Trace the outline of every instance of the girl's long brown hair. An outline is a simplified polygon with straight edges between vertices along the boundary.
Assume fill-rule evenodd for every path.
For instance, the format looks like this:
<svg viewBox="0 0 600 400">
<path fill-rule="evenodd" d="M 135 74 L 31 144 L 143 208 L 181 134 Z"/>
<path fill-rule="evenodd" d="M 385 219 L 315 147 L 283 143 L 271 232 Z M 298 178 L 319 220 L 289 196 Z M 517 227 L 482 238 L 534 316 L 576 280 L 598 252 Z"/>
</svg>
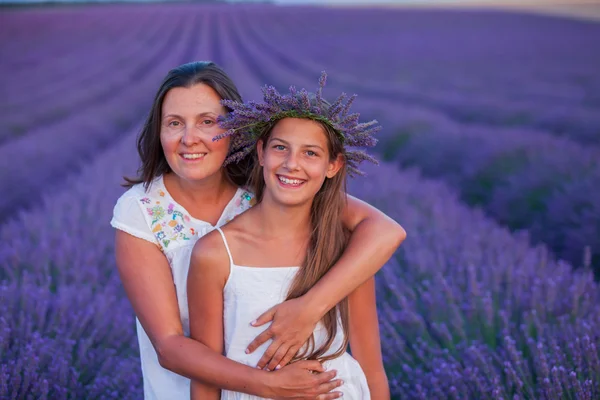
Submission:
<svg viewBox="0 0 600 400">
<path fill-rule="evenodd" d="M 311 226 L 311 232 L 305 258 L 302 267 L 296 276 L 288 293 L 287 300 L 297 298 L 308 292 L 329 270 L 337 261 L 345 249 L 349 235 L 342 225 L 341 217 L 346 201 L 346 169 L 344 165 L 334 177 L 327 178 L 313 200 L 310 214 Z M 336 358 L 345 353 L 348 342 L 348 306 L 347 299 L 343 299 L 340 303 L 325 314 L 321 321 L 327 332 L 327 341 L 321 346 L 317 348 L 313 334 L 309 339 L 308 345 L 294 357 L 293 361 L 304 359 L 324 361 Z M 255 194 L 257 202 L 261 202 L 265 191 L 265 184 L 262 165 L 255 160 L 250 180 L 250 184 Z M 328 138 L 328 147 L 330 160 L 334 160 L 339 154 L 343 154 L 343 145 L 337 133 L 329 126 L 321 122 L 315 121 L 321 125 Z M 324 356 L 332 345 L 338 330 L 337 318 L 339 314 L 341 318 L 344 337 L 343 345 L 332 354 Z M 261 136 L 264 150 L 275 123 L 264 131 Z"/>
</svg>

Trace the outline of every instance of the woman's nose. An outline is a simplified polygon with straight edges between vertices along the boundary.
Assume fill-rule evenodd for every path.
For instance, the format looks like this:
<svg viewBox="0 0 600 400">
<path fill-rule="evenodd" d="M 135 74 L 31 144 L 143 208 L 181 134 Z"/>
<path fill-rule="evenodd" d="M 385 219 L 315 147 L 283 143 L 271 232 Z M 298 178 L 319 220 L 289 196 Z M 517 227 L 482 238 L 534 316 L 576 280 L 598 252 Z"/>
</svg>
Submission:
<svg viewBox="0 0 600 400">
<path fill-rule="evenodd" d="M 193 145 L 199 142 L 200 138 L 200 136 L 196 129 L 192 126 L 193 127 L 185 127 L 183 131 L 182 139 L 181 140 L 184 145 L 189 146 Z"/>
</svg>

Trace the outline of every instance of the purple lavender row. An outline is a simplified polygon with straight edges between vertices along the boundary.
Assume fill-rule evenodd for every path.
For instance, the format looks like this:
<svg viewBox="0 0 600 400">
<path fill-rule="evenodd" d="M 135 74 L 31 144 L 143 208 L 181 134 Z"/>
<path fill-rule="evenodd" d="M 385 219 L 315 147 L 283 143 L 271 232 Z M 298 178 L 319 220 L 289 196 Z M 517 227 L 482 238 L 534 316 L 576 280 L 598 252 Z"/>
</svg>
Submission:
<svg viewBox="0 0 600 400">
<path fill-rule="evenodd" d="M 302 43 L 294 44 L 294 31 L 283 26 L 296 26 L 288 15 L 280 12 L 283 24 L 265 24 L 278 12 L 271 9 L 256 18 L 245 18 L 241 21 L 248 35 L 263 47 L 265 52 L 276 55 L 279 60 L 298 72 L 326 69 L 340 78 L 345 75 L 343 86 L 358 92 L 437 109 L 451 115 L 455 119 L 462 122 L 490 123 L 495 125 L 533 127 L 558 135 L 566 135 L 583 143 L 597 143 L 600 130 L 600 99 L 594 93 L 593 86 L 600 88 L 600 83 L 595 72 L 600 66 L 600 58 L 583 61 L 581 53 L 590 54 L 590 33 L 578 26 L 566 26 L 561 34 L 579 36 L 576 58 L 564 57 L 571 63 L 577 63 L 581 66 L 589 65 L 585 71 L 575 71 L 566 64 L 558 78 L 552 79 L 553 95 L 543 80 L 554 78 L 552 68 L 543 64 L 555 54 L 544 54 L 528 67 L 518 56 L 507 59 L 493 60 L 494 54 L 483 56 L 492 59 L 484 64 L 473 67 L 469 61 L 468 48 L 453 49 L 459 53 L 454 63 L 461 65 L 448 67 L 435 57 L 446 57 L 442 48 L 431 49 L 431 54 L 414 54 L 402 40 L 404 33 L 399 29 L 370 36 L 373 46 L 360 42 L 371 32 L 364 32 L 350 21 L 344 20 L 343 24 L 352 25 L 353 31 L 344 35 L 324 35 L 320 41 L 321 45 L 303 48 L 304 43 L 313 43 L 304 32 Z M 448 82 L 456 75 L 460 76 L 467 73 L 471 81 L 483 74 L 498 76 L 502 84 L 487 83 L 460 89 Z M 377 43 L 386 43 L 393 41 L 395 51 L 386 50 L 386 55 L 368 56 Z M 555 53 L 573 50 L 564 44 L 555 45 L 551 40 L 553 36 L 549 34 L 540 45 L 553 49 Z M 319 18 L 311 25 L 312 29 L 333 29 L 342 25 L 338 14 L 338 25 L 331 26 L 332 18 L 324 26 L 319 26 Z M 542 94 L 526 95 L 526 88 L 541 83 L 544 88 Z M 295 59 L 289 58 L 281 48 L 284 43 L 293 43 Z M 450 39 L 441 34 L 436 45 L 450 47 L 446 42 L 455 38 L 454 32 L 449 32 Z M 498 37 L 483 37 L 478 40 L 485 42 L 493 49 L 502 44 L 494 42 Z M 586 83 L 569 83 L 573 76 L 580 76 Z M 467 14 L 466 18 L 479 19 L 493 16 L 471 15 Z M 387 71 L 375 72 L 375 64 L 386 67 Z M 394 14 L 399 22 L 407 16 L 399 12 Z M 498 68 L 496 64 L 501 65 L 502 70 L 491 74 L 488 69 Z M 412 76 L 416 73 L 425 75 L 419 82 Z M 596 29 L 591 36 L 600 39 L 600 29 Z M 444 66 L 442 70 L 429 67 L 430 64 Z M 545 70 L 549 77 L 540 76 L 539 70 Z M 524 87 L 514 82 L 529 82 Z M 437 78 L 439 83 L 435 86 L 430 82 Z M 512 49 L 513 54 L 525 49 Z M 402 50 L 408 52 L 400 60 Z M 359 59 L 360 63 L 345 61 Z M 423 33 L 418 28 L 413 34 Z M 428 41 L 419 34 L 418 39 Z M 507 94 L 503 87 L 511 88 Z M 506 25 L 503 30 L 511 31 Z M 517 66 L 513 60 L 520 60 Z M 368 82 L 361 78 L 368 76 Z M 279 38 L 274 43 L 272 37 Z M 350 54 L 359 50 L 360 54 Z M 295 19 L 302 17 L 294 14 Z M 525 33 L 517 30 L 521 36 Z M 529 69 L 530 73 L 522 74 Z"/>
<path fill-rule="evenodd" d="M 427 175 L 441 178 L 458 187 L 464 200 L 470 204 L 482 206 L 501 223 L 515 229 L 530 229 L 534 240 L 546 242 L 557 254 L 578 266 L 588 262 L 600 267 L 600 160 L 597 148 L 585 148 L 565 138 L 551 136 L 539 131 L 458 123 L 434 111 L 383 100 L 378 101 L 368 96 L 360 96 L 356 106 L 369 117 L 378 119 L 385 128 L 381 135 L 383 157 L 389 160 L 396 159 L 403 165 L 418 165 Z M 277 87 L 288 81 L 301 87 L 314 80 L 314 74 L 298 74 L 294 70 L 277 63 L 277 59 L 250 40 L 242 25 L 232 23 L 232 29 L 237 31 L 239 42 L 234 44 L 250 66 L 259 54 L 271 56 L 271 70 L 265 78 Z M 334 76 L 329 79 L 332 88 L 347 90 Z M 568 188 L 576 186 L 590 188 L 585 194 L 574 192 Z"/>
<path fill-rule="evenodd" d="M 386 297 L 380 295 L 386 363 L 396 395 L 414 399 L 419 392 L 426 398 L 446 398 L 457 392 L 465 397 L 457 369 L 462 363 L 442 363 L 444 355 L 451 352 L 418 340 L 410 341 L 410 326 L 403 318 L 418 314 L 425 323 L 444 333 L 444 318 L 448 319 L 446 326 L 454 327 L 455 317 L 450 313 L 433 313 L 438 310 L 454 310 L 458 299 L 465 301 L 465 307 L 457 309 L 466 317 L 489 310 L 478 302 L 468 303 L 475 293 L 489 291 L 507 300 L 501 303 L 514 321 L 527 321 L 528 315 L 523 309 L 533 309 L 542 316 L 537 328 L 556 329 L 548 321 L 569 311 L 572 319 L 584 321 L 593 320 L 597 290 L 589 275 L 571 274 L 569 266 L 546 260 L 543 251 L 532 250 L 525 239 L 517 239 L 477 213 L 457 204 L 456 196 L 442 185 L 423 181 L 413 173 L 399 173 L 391 166 L 371 169 L 369 178 L 352 184 L 352 191 L 398 218 L 410 230 L 409 242 L 383 272 L 392 274 L 378 281 Z M 115 183 L 122 173 L 132 173 L 133 164 L 133 142 L 130 137 L 121 150 L 115 149 L 101 158 L 76 181 L 69 191 L 49 197 L 44 207 L 22 215 L 20 220 L 4 226 L 0 235 L 7 245 L 0 261 L 3 280 L 7 287 L 24 273 L 31 277 L 20 281 L 34 282 L 36 287 L 24 285 L 20 296 L 26 296 L 50 278 L 50 293 L 60 287 L 76 286 L 101 287 L 103 296 L 95 296 L 88 301 L 64 290 L 48 308 L 38 307 L 38 314 L 48 315 L 48 310 L 56 309 L 63 319 L 65 304 L 92 304 L 96 301 L 105 301 L 111 306 L 78 315 L 82 321 L 91 321 L 85 315 L 96 315 L 89 329 L 106 336 L 110 346 L 119 347 L 117 339 L 106 333 L 117 327 L 95 325 L 113 322 L 127 326 L 127 307 L 109 299 L 117 282 L 112 257 L 112 233 L 107 225 L 99 225 L 97 221 L 109 218 L 113 203 L 120 192 Z M 81 342 L 69 343 L 37 340 L 20 334 L 28 339 L 18 343 L 42 343 L 34 351 L 20 350 L 24 354 L 51 354 L 57 357 L 53 365 L 70 366 L 73 371 L 97 371 L 88 365 L 103 365 L 126 378 L 114 380 L 86 377 L 85 382 L 94 382 L 94 390 L 108 389 L 97 397 L 116 398 L 139 397 L 139 374 L 133 388 L 128 385 L 136 379 L 127 363 L 131 354 L 98 351 L 92 360 L 71 356 L 70 348 Z M 25 358 L 38 369 L 8 376 L 5 382 L 24 382 L 21 377 L 42 376 L 41 385 L 29 387 L 33 394 L 47 392 L 43 381 L 56 383 L 48 398 L 60 398 L 59 393 L 95 394 L 89 386 L 77 387 L 80 374 L 74 377 L 57 368 Z M 539 353 L 556 371 L 561 396 L 577 386 L 570 376 L 580 366 L 581 391 L 597 388 L 597 380 L 588 379 L 587 359 L 571 364 L 561 361 L 560 352 L 542 347 Z M 485 339 L 482 345 L 470 344 L 488 356 L 483 364 L 474 356 L 469 371 L 485 391 L 486 367 L 510 363 L 514 354 L 509 339 L 504 346 L 484 346 Z M 567 337 L 591 355 L 597 342 L 588 343 L 575 337 L 583 330 L 567 325 L 572 335 Z M 511 392 L 511 380 L 498 380 L 492 368 L 489 379 L 497 393 Z M 2 371 L 6 374 L 26 368 L 23 362 L 3 363 Z M 132 343 L 121 348 L 135 349 L 135 339 L 125 331 L 116 329 L 119 339 Z M 483 336 L 477 330 L 481 323 L 472 322 L 471 342 Z M 412 358 L 402 364 L 406 352 L 422 356 L 416 367 Z M 446 309 L 442 308 L 436 293 L 452 294 L 445 299 Z M 572 294 L 573 303 L 556 301 L 565 293 Z M 15 319 L 9 327 L 27 326 L 20 318 Z M 28 303 L 20 297 L 8 310 Z M 567 372 L 569 386 L 560 382 L 563 370 Z M 515 375 L 523 380 L 527 373 L 523 366 Z M 3 335 L 0 343 L 15 342 L 16 332 L 9 340 Z M 422 330 L 415 332 L 426 339 L 433 334 Z M 37 315 L 31 306 L 27 306 L 24 315 Z M 122 355 L 123 364 L 118 366 L 113 354 Z M 85 337 L 74 324 L 64 331 L 74 331 Z M 519 338 L 518 330 L 505 332 Z M 446 280 L 434 279 L 436 275 L 450 277 Z M 418 372 L 413 374 L 404 371 L 411 367 Z M 37 326 L 55 326 L 51 321 Z"/>
<path fill-rule="evenodd" d="M 0 249 L 0 298 L 11 299 L 0 306 L 0 398 L 19 399 L 27 395 L 36 398 L 59 399 L 83 398 L 138 399 L 143 396 L 141 375 L 133 312 L 123 292 L 114 261 L 114 233 L 109 224 L 115 202 L 124 190 L 120 185 L 123 175 L 134 175 L 137 164 L 133 131 L 117 144 L 85 166 L 81 174 L 70 179 L 63 191 L 47 193 L 42 205 L 34 210 L 21 212 L 16 220 L 5 223 L 0 229 L 0 238 L 8 240 L 7 245 Z M 196 37 L 195 46 L 185 55 L 191 59 L 212 58 L 213 41 L 220 24 L 204 24 L 204 33 Z M 239 83 L 241 92 L 250 94 L 258 89 L 245 80 Z M 238 77 L 250 77 L 238 69 Z M 211 14 L 205 21 L 215 20 Z"/>
<path fill-rule="evenodd" d="M 387 163 L 377 167 L 367 166 L 368 177 L 354 180 L 350 183 L 350 191 L 378 207 L 403 224 L 408 232 L 407 241 L 378 275 L 378 299 L 384 359 L 394 396 L 405 399 L 594 399 L 600 396 L 599 338 L 596 333 L 600 327 L 600 290 L 589 269 L 573 272 L 570 265 L 553 261 L 544 247 L 532 248 L 527 235 L 512 235 L 478 212 L 461 205 L 455 193 L 442 184 L 423 180 L 416 171 L 400 172 Z"/>
<path fill-rule="evenodd" d="M 40 129 L 46 129 L 53 124 L 63 122 L 74 115 L 93 112 L 97 103 L 102 103 L 113 97 L 118 98 L 128 91 L 147 71 L 139 71 L 140 64 L 153 64 L 159 53 L 164 53 L 171 42 L 176 40 L 171 21 L 158 20 L 162 23 L 149 29 L 146 22 L 142 20 L 139 25 L 132 26 L 129 33 L 122 33 L 116 38 L 107 37 L 108 42 L 95 47 L 84 35 L 78 43 L 74 43 L 69 56 L 62 58 L 58 62 L 46 61 L 42 74 L 38 69 L 35 75 L 41 78 L 32 88 L 20 88 L 20 80 L 15 78 L 7 87 L 16 93 L 9 96 L 10 101 L 2 109 L 2 116 L 5 123 L 4 128 L 0 133 L 0 145 L 19 137 L 39 134 Z M 55 71 L 64 71 L 63 76 L 52 80 Z M 5 70 L 5 76 L 13 76 L 13 71 Z M 139 33 L 144 33 L 151 41 L 147 42 Z M 82 57 L 88 51 L 90 56 Z M 43 79 L 47 72 L 49 79 Z M 32 103 L 38 106 L 31 107 Z"/>
<path fill-rule="evenodd" d="M 327 67 L 352 74 L 356 72 L 357 63 L 348 63 L 343 60 L 360 60 L 359 66 L 368 68 L 371 73 L 369 81 L 401 82 L 410 84 L 413 79 L 418 79 L 419 84 L 441 86 L 461 82 L 473 88 L 473 83 L 492 85 L 492 94 L 522 95 L 530 94 L 539 101 L 548 96 L 554 101 L 564 100 L 584 103 L 599 96 L 586 91 L 590 84 L 600 85 L 600 78 L 596 73 L 600 61 L 598 53 L 592 51 L 600 35 L 600 27 L 596 24 L 565 19 L 495 11 L 452 10 L 362 9 L 318 9 L 303 7 L 290 12 L 267 8 L 253 19 L 260 27 L 265 20 L 278 21 L 267 25 L 269 32 L 283 42 L 301 36 L 304 40 L 294 44 L 294 50 L 315 60 L 326 61 Z M 525 80 L 533 82 L 524 87 L 514 84 Z M 311 20 L 310 26 L 303 26 L 300 21 Z M 494 26 L 494 30 L 481 28 L 485 26 Z M 317 40 L 320 46 L 312 46 Z"/>
<path fill-rule="evenodd" d="M 107 399 L 138 399 L 142 397 L 141 378 L 133 312 L 123 292 L 114 263 L 113 232 L 108 223 L 114 203 L 122 190 L 118 185 L 123 174 L 134 174 L 136 165 L 133 135 L 129 133 L 125 139 L 84 168 L 81 175 L 69 182 L 64 191 L 47 195 L 42 206 L 32 211 L 21 213 L 18 219 L 3 225 L 0 234 L 6 244 L 0 251 L 0 299 L 0 398 L 13 400 L 25 398 L 58 399 L 102 398 Z"/>
<path fill-rule="evenodd" d="M 538 398 L 546 398 L 542 382 L 547 376 L 556 396 L 574 394 L 579 385 L 590 391 L 590 399 L 599 394 L 597 377 L 600 367 L 596 362 L 598 339 L 593 333 L 600 327 L 598 311 L 599 290 L 589 273 L 573 273 L 569 265 L 549 261 L 544 248 L 532 249 L 526 237 L 515 237 L 478 213 L 460 205 L 454 193 L 441 184 L 422 180 L 415 172 L 398 172 L 394 166 L 368 167 L 369 178 L 351 181 L 351 191 L 400 220 L 410 233 L 407 242 L 378 277 L 382 335 L 386 366 L 395 396 L 406 398 L 446 398 L 456 391 L 463 398 L 508 398 L 513 391 L 511 379 L 521 379 Z M 139 398 L 141 388 L 131 310 L 123 296 L 114 265 L 112 228 L 97 221 L 108 220 L 115 200 L 122 191 L 117 185 L 121 175 L 134 172 L 133 137 L 128 138 L 95 161 L 63 192 L 47 197 L 43 206 L 2 227 L 0 238 L 6 245 L 0 251 L 0 269 L 3 303 L 0 338 L 3 354 L 0 369 L 5 386 L 0 388 L 2 398 L 19 398 L 22 393 L 49 398 Z M 557 393 L 551 371 L 565 371 L 567 382 L 558 381 Z M 504 377 L 502 367 L 509 365 L 515 378 Z M 499 394 L 491 396 L 491 386 Z"/>
<path fill-rule="evenodd" d="M 106 56 L 107 51 L 124 51 L 115 45 L 131 47 L 132 35 L 136 33 L 132 24 L 125 19 L 114 18 L 113 23 L 107 23 L 106 16 L 81 9 L 78 13 L 42 11 L 30 9 L 14 15 L 10 22 L 32 28 L 24 31 L 18 30 L 12 34 L 12 40 L 0 44 L 0 54 L 5 54 L 10 61 L 0 64 L 0 69 L 11 74 L 11 79 L 4 83 L 7 98 L 1 99 L 3 107 L 12 107 L 18 109 L 23 105 L 23 97 L 34 95 L 39 96 L 45 92 L 55 90 L 54 95 L 68 90 L 96 70 L 105 67 L 111 60 Z M 147 24 L 149 17 L 144 13 L 140 13 L 138 26 Z M 89 57 L 81 57 L 80 51 L 90 51 Z M 102 31 L 104 35 L 94 35 L 95 31 Z"/>
<path fill-rule="evenodd" d="M 128 89 L 119 96 L 111 96 L 82 113 L 76 113 L 69 118 L 47 128 L 41 127 L 39 133 L 29 135 L 6 144 L 0 148 L 0 168 L 3 172 L 0 185 L 6 194 L 0 201 L 0 220 L 13 216 L 17 210 L 34 202 L 43 191 L 62 182 L 66 174 L 77 170 L 95 156 L 101 150 L 112 145 L 122 137 L 122 133 L 130 128 L 133 123 L 141 118 L 145 113 L 156 86 L 166 71 L 188 59 L 190 51 L 190 43 L 196 46 L 198 33 L 193 23 L 194 16 L 181 14 L 189 24 L 183 24 L 183 31 L 177 23 L 171 26 L 169 33 L 158 48 L 152 48 L 152 58 L 136 62 L 137 69 L 131 77 L 134 81 L 121 83 Z M 73 110 L 77 104 L 71 104 Z"/>
<path fill-rule="evenodd" d="M 66 55 L 71 45 L 79 39 L 73 32 L 78 32 L 85 35 L 84 29 L 98 29 L 102 14 L 93 11 L 80 9 L 78 13 L 67 12 L 63 8 L 62 12 L 40 8 L 31 8 L 27 9 L 5 9 L 0 16 L 0 22 L 3 27 L 3 31 L 11 40 L 3 41 L 0 45 L 0 67 L 18 70 L 17 73 L 22 73 L 19 67 L 29 68 L 39 58 L 47 60 L 53 57 L 59 58 Z M 32 43 L 30 35 L 39 35 L 45 41 L 44 46 L 40 46 L 41 43 Z M 30 49 L 33 46 L 39 46 L 38 51 L 34 54 L 22 49 Z M 22 84 L 28 85 L 27 81 Z"/>
<path fill-rule="evenodd" d="M 90 85 L 96 73 L 112 65 L 114 75 L 114 66 L 128 67 L 126 56 L 139 58 L 143 54 L 129 54 L 136 51 L 136 46 L 144 48 L 147 53 L 148 40 L 158 40 L 158 31 L 162 26 L 155 26 L 153 31 L 148 29 L 148 24 L 157 17 L 143 14 L 137 25 L 127 24 L 125 19 L 119 24 L 117 19 L 111 24 L 106 20 L 100 21 L 85 30 L 89 36 L 84 33 L 78 35 L 69 31 L 69 38 L 63 38 L 54 29 L 36 35 L 28 32 L 21 34 L 30 41 L 26 52 L 36 60 L 23 60 L 15 65 L 5 65 L 0 67 L 2 70 L 13 74 L 13 80 L 6 82 L 5 89 L 9 98 L 3 99 L 1 105 L 16 108 L 25 104 L 25 101 L 35 95 L 35 100 L 44 100 L 48 93 L 70 90 L 81 82 Z M 57 42 L 63 44 L 62 54 L 45 54 L 50 45 Z M 106 33 L 100 37 L 93 34 L 93 28 Z M 43 61 L 44 68 L 42 74 L 37 63 Z M 81 57 L 81 52 L 90 52 L 90 57 Z M 81 16 L 80 23 L 85 24 L 86 20 Z M 22 77 L 31 76 L 25 81 Z M 50 21 L 55 16 L 48 16 Z M 104 22 L 104 27 L 99 22 Z"/>
<path fill-rule="evenodd" d="M 387 128 L 381 136 L 384 159 L 396 160 L 403 166 L 417 165 L 426 175 L 443 179 L 460 191 L 462 199 L 469 204 L 481 206 L 499 222 L 513 229 L 528 229 L 534 240 L 544 242 L 559 256 L 578 266 L 591 263 L 596 271 L 600 273 L 600 159 L 597 148 L 587 149 L 565 139 L 552 137 L 521 129 L 501 129 L 475 125 L 462 125 L 418 109 L 366 101 L 361 104 L 368 115 L 375 115 Z"/>
</svg>

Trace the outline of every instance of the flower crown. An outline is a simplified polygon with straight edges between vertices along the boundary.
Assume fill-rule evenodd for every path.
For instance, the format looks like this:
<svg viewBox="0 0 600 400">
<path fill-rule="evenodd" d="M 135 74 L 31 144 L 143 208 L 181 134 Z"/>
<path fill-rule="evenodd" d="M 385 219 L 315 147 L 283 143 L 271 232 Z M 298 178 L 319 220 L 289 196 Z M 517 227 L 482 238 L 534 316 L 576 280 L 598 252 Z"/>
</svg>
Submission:
<svg viewBox="0 0 600 400">
<path fill-rule="evenodd" d="M 339 136 L 342 141 L 347 169 L 349 175 L 365 175 L 358 168 L 359 163 L 366 160 L 378 165 L 377 160 L 361 150 L 352 150 L 348 147 L 372 147 L 378 142 L 372 135 L 381 129 L 376 120 L 363 123 L 358 123 L 359 113 L 348 114 L 356 95 L 351 96 L 344 105 L 346 94 L 342 93 L 333 104 L 329 105 L 322 97 L 322 90 L 326 82 L 326 73 L 322 72 L 319 82 L 319 86 L 316 95 L 311 95 L 304 88 L 298 92 L 294 86 L 289 87 L 289 94 L 282 95 L 272 86 L 263 86 L 264 103 L 259 103 L 252 101 L 245 103 L 228 100 L 222 100 L 220 104 L 232 110 L 228 115 L 219 117 L 220 126 L 228 131 L 215 137 L 214 141 L 231 136 L 232 141 L 225 165 L 242 159 L 253 150 L 255 144 L 265 130 L 281 119 L 289 117 L 310 119 L 324 123 L 333 129 Z"/>
</svg>

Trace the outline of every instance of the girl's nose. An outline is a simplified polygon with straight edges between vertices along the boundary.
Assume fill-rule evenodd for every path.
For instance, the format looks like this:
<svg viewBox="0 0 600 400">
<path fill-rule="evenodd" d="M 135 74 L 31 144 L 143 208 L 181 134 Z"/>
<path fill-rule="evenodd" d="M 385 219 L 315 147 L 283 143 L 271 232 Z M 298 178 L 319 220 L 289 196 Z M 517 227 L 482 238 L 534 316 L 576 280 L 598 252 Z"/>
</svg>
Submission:
<svg viewBox="0 0 600 400">
<path fill-rule="evenodd" d="M 296 170 L 298 167 L 298 163 L 297 156 L 294 152 L 290 152 L 289 151 L 288 156 L 285 160 L 285 162 L 284 166 L 289 170 Z"/>
</svg>

